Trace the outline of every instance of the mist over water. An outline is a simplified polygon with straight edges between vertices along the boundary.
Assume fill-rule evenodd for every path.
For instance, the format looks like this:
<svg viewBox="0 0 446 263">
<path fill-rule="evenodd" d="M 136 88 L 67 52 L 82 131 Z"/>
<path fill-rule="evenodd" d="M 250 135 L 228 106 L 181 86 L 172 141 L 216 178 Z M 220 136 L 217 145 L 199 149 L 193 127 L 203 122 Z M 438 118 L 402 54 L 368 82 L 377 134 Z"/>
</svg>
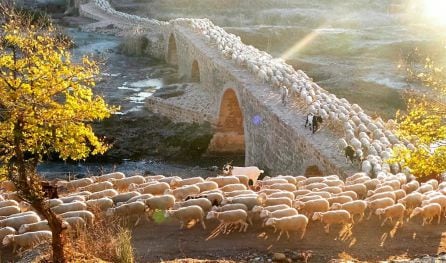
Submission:
<svg viewBox="0 0 446 263">
<path fill-rule="evenodd" d="M 279 0 L 274 1 L 256 0 L 241 1 L 237 0 L 222 1 L 212 0 L 157 0 L 143 3 L 137 8 L 116 4 L 116 8 L 126 12 L 167 20 L 180 17 L 209 18 L 217 25 L 224 27 L 227 31 L 241 36 L 244 43 L 253 45 L 278 57 L 288 54 L 285 58 L 292 65 L 303 70 L 323 87 L 340 96 L 344 96 L 351 101 L 359 103 L 371 112 L 375 109 L 390 118 L 398 108 L 405 106 L 398 92 L 407 87 L 404 72 L 398 69 L 401 57 L 416 48 L 441 61 L 445 59 L 439 55 L 444 48 L 444 41 L 446 37 L 446 26 L 438 23 L 425 14 L 423 8 L 423 0 L 352 0 L 342 1 L 320 0 L 311 1 Z M 313 35 L 308 42 L 295 52 L 286 52 L 309 35 Z M 375 100 L 369 100 L 374 89 L 379 95 Z"/>
</svg>

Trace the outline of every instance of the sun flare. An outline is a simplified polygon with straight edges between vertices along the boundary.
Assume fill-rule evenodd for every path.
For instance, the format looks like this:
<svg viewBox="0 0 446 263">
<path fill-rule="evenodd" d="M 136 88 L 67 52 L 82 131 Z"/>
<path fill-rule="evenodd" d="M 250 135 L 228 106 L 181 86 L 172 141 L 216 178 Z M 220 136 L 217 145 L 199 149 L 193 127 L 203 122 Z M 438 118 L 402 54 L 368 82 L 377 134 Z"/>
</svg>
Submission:
<svg viewBox="0 0 446 263">
<path fill-rule="evenodd" d="M 424 8 L 424 12 L 426 16 L 433 19 L 434 20 L 433 22 L 441 23 L 442 24 L 446 24 L 446 1 L 444 0 L 424 0 L 423 2 Z"/>
</svg>

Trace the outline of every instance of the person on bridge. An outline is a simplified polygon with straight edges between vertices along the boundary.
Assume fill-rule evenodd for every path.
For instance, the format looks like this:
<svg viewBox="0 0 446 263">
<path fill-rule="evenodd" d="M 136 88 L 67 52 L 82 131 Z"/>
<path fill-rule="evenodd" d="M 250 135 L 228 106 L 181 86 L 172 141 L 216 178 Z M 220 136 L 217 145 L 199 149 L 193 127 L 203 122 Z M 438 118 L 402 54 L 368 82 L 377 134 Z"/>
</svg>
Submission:
<svg viewBox="0 0 446 263">
<path fill-rule="evenodd" d="M 280 89 L 281 89 L 281 96 L 282 104 L 285 106 L 287 102 L 288 93 L 288 89 L 287 87 L 283 85 Z"/>
</svg>

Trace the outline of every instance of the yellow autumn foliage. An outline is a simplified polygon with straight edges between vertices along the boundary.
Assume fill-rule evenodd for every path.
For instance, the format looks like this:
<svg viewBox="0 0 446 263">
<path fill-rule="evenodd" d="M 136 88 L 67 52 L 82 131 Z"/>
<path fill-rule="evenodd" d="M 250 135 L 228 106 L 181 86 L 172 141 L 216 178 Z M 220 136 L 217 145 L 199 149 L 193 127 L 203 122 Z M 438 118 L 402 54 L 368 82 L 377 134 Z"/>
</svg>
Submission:
<svg viewBox="0 0 446 263">
<path fill-rule="evenodd" d="M 401 138 L 410 142 L 415 146 L 415 150 L 411 151 L 405 147 L 394 147 L 394 157 L 389 162 L 397 162 L 410 169 L 413 174 L 418 177 L 435 177 L 446 171 L 446 103 L 445 99 L 446 93 L 446 76 L 443 68 L 436 65 L 432 59 L 426 58 L 424 68 L 420 69 L 413 67 L 406 71 L 411 73 L 411 78 L 415 80 L 426 89 L 420 92 L 410 91 L 406 93 L 407 99 L 407 112 L 398 112 L 396 117 L 398 124 L 397 135 Z"/>
<path fill-rule="evenodd" d="M 68 49 L 69 43 L 60 40 L 55 28 L 51 25 L 45 28 L 28 22 L 23 18 L 11 15 L 0 29 L 0 171 L 5 172 L 4 166 L 13 160 L 16 154 L 15 147 L 20 146 L 22 150 L 36 158 L 40 161 L 44 155 L 55 152 L 63 159 L 84 159 L 90 154 L 98 154 L 103 153 L 110 147 L 94 135 L 91 123 L 108 117 L 117 109 L 108 105 L 102 97 L 93 94 L 92 89 L 95 84 L 95 77 L 99 71 L 97 63 L 88 57 L 84 57 L 79 61 L 74 61 Z M 16 136 L 19 131 L 21 136 Z"/>
</svg>

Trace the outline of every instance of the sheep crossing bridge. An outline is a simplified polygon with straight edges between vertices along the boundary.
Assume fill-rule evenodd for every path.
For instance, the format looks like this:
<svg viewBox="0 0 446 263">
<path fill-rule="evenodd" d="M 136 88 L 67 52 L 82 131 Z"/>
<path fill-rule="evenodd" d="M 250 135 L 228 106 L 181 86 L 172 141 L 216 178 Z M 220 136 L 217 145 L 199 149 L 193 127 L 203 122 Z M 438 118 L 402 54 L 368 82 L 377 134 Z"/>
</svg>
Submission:
<svg viewBox="0 0 446 263">
<path fill-rule="evenodd" d="M 325 174 L 336 174 L 344 176 L 357 172 L 358 168 L 346 163 L 343 155 L 336 146 L 340 136 L 326 127 L 313 134 L 303 125 L 308 108 L 304 99 L 299 103 L 295 102 L 282 105 L 279 88 L 274 88 L 274 78 L 263 81 L 251 70 L 234 60 L 222 53 L 218 43 L 213 43 L 212 36 L 209 36 L 209 27 L 214 27 L 226 34 L 221 28 L 215 27 L 208 19 L 180 19 L 164 22 L 122 13 L 112 8 L 107 0 L 94 0 L 76 2 L 81 15 L 98 20 L 92 27 L 106 26 L 112 24 L 126 32 L 138 29 L 147 41 L 147 51 L 151 56 L 163 59 L 170 64 L 177 65 L 179 73 L 192 82 L 199 82 L 200 93 L 206 93 L 206 101 L 202 109 L 183 108 L 172 105 L 168 108 L 159 104 L 159 98 L 151 98 L 147 105 L 163 114 L 174 116 L 183 121 L 208 121 L 215 126 L 215 134 L 209 147 L 210 152 L 245 152 L 245 166 L 255 165 L 274 174 L 303 174 L 311 170 L 318 170 Z M 264 52 L 248 47 L 248 53 L 261 54 L 266 62 L 270 59 L 276 61 Z M 305 74 L 293 70 L 292 74 L 310 83 Z M 323 94 L 331 94 L 316 86 Z M 232 35 L 234 41 L 241 41 Z"/>
</svg>

